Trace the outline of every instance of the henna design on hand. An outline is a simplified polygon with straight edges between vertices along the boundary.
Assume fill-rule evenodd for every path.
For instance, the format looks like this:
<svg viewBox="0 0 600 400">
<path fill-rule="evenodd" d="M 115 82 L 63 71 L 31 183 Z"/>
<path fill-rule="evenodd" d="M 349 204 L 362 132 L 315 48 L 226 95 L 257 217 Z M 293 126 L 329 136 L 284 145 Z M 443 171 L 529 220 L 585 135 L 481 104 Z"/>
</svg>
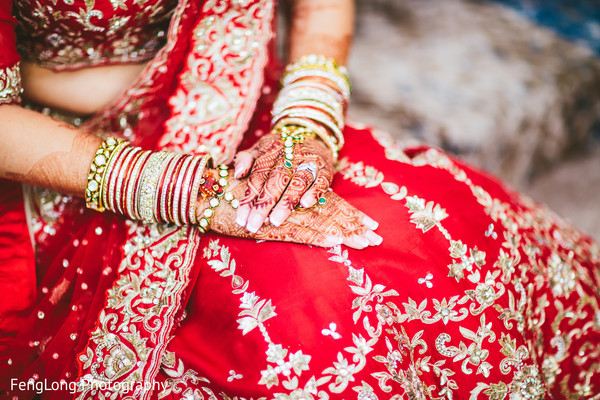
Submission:
<svg viewBox="0 0 600 400">
<path fill-rule="evenodd" d="M 343 243 L 351 248 L 362 249 L 369 245 L 376 245 L 381 243 L 381 238 L 364 225 L 368 218 L 332 191 L 327 191 L 325 195 L 327 200 L 326 205 L 292 213 L 294 214 L 279 226 L 264 224 L 254 233 L 235 223 L 235 210 L 225 203 L 218 207 L 212 220 L 210 229 L 223 234 L 239 237 L 292 242 L 327 247 Z M 249 180 L 249 177 L 240 181 L 232 178 L 228 189 L 237 199 L 246 191 Z M 197 209 L 197 215 L 201 215 L 207 206 L 205 201 L 200 200 Z"/>
<path fill-rule="evenodd" d="M 259 140 L 251 149 L 241 153 L 236 159 L 236 176 L 242 176 L 248 171 L 248 158 L 257 155 L 250 174 L 250 183 L 238 209 L 236 221 L 240 226 L 245 226 L 253 232 L 257 231 L 260 225 L 264 222 L 271 211 L 281 199 L 287 204 L 281 206 L 279 213 L 273 219 L 280 224 L 299 201 L 303 201 L 304 205 L 309 207 L 315 204 L 317 200 L 329 187 L 333 179 L 334 171 L 332 155 L 328 147 L 319 138 L 307 138 L 304 142 L 295 144 L 293 168 L 303 163 L 314 162 L 317 166 L 317 181 L 303 185 L 303 191 L 297 191 L 302 181 L 290 186 L 290 176 L 288 172 L 286 177 L 283 173 L 283 145 L 279 133 L 273 132 Z"/>
<path fill-rule="evenodd" d="M 271 225 L 262 225 L 259 230 L 255 233 L 248 232 L 245 228 L 235 223 L 235 210 L 228 205 L 223 203 L 216 210 L 215 214 L 211 222 L 210 229 L 226 235 L 244 238 L 251 238 L 265 240 L 282 241 L 314 245 L 322 247 L 331 247 L 342 243 L 342 239 L 338 237 L 327 234 L 319 230 L 287 222 L 278 227 Z M 247 179 L 243 182 L 232 179 L 230 181 L 229 190 L 235 197 L 239 197 L 244 193 L 247 183 Z M 199 217 L 208 206 L 206 201 L 200 200 L 199 199 L 196 212 Z"/>
<path fill-rule="evenodd" d="M 272 140 L 264 140 L 262 139 L 255 146 L 254 152 L 258 151 L 258 156 L 255 161 L 250 174 L 247 188 L 244 194 L 241 198 L 240 205 L 238 209 L 236 221 L 240 226 L 246 226 L 249 216 L 255 201 L 261 193 L 264 185 L 271 172 L 271 170 L 275 165 L 280 157 L 283 153 L 283 148 L 276 142 Z"/>
<path fill-rule="evenodd" d="M 278 226 L 282 224 L 294 210 L 299 203 L 300 199 L 313 182 L 313 176 L 311 172 L 307 170 L 302 170 L 294 173 L 293 177 L 283 195 L 271 213 L 270 218 L 270 222 L 276 226 Z"/>
<path fill-rule="evenodd" d="M 286 168 L 281 165 L 277 165 L 272 171 L 264 186 L 260 195 L 255 202 L 252 210 L 248 218 L 247 229 L 251 232 L 257 232 L 260 227 L 264 222 L 272 209 L 277 203 L 290 182 L 291 176 L 291 172 Z"/>
</svg>

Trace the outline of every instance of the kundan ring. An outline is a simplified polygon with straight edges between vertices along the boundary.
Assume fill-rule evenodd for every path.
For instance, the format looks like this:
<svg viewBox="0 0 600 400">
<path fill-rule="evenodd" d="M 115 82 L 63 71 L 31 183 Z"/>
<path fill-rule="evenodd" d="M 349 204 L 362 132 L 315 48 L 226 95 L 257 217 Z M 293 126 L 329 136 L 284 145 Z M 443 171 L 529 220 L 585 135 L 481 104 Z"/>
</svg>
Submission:
<svg viewBox="0 0 600 400">
<path fill-rule="evenodd" d="M 316 180 L 317 172 L 317 164 L 314 162 L 309 162 L 307 163 L 303 163 L 299 165 L 296 169 L 296 173 L 300 171 L 305 170 L 309 171 L 312 175 L 313 179 L 313 181 Z"/>
</svg>

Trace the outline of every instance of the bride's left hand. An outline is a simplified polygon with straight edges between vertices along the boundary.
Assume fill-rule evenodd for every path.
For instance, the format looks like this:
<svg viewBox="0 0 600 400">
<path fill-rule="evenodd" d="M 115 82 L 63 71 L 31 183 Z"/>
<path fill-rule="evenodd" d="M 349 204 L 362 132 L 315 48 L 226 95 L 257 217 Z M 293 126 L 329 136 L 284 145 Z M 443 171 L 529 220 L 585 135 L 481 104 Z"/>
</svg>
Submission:
<svg viewBox="0 0 600 400">
<path fill-rule="evenodd" d="M 292 168 L 288 170 L 284 165 L 284 147 L 279 133 L 273 132 L 261 138 L 251 149 L 237 153 L 235 161 L 235 178 L 239 179 L 246 176 L 250 173 L 248 187 L 240 203 L 236 218 L 236 223 L 251 232 L 257 232 L 267 218 L 273 225 L 278 226 L 284 222 L 297 205 L 307 208 L 313 207 L 331 184 L 334 173 L 334 163 L 330 149 L 319 138 L 308 138 L 302 143 L 295 144 Z"/>
</svg>

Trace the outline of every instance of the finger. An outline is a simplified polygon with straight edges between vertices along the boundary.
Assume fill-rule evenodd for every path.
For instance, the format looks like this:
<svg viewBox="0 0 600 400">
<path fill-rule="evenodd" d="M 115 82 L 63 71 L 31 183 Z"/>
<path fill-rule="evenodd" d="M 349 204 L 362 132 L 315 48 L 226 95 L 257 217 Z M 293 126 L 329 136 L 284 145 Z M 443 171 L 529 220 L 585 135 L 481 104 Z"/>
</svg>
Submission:
<svg viewBox="0 0 600 400">
<path fill-rule="evenodd" d="M 257 148 L 253 148 L 237 153 L 234 162 L 235 167 L 234 172 L 234 177 L 237 179 L 244 177 L 248 174 L 253 163 L 255 158 L 259 157 L 259 152 Z"/>
<path fill-rule="evenodd" d="M 246 227 L 250 232 L 257 232 L 264 222 L 274 206 L 278 202 L 291 180 L 291 171 L 282 165 L 278 165 L 271 172 L 258 198 L 256 199 L 249 215 Z"/>
<path fill-rule="evenodd" d="M 337 224 L 333 223 L 331 219 L 325 220 L 323 216 L 319 215 L 317 211 L 308 211 L 305 215 L 309 215 L 313 218 L 299 218 L 304 221 L 298 221 L 296 213 L 287 219 L 286 223 L 292 223 L 304 228 L 308 228 L 309 227 L 333 238 L 338 238 L 342 243 L 348 247 L 359 250 L 363 249 L 372 244 L 370 242 L 366 237 L 350 232 Z M 313 223 L 306 225 L 310 221 Z"/>
<path fill-rule="evenodd" d="M 289 222 L 285 222 L 279 227 L 263 224 L 260 228 L 257 233 L 251 233 L 239 225 L 232 223 L 235 214 L 232 208 L 220 206 L 217 210 L 211 224 L 211 230 L 224 234 L 236 237 L 262 239 L 260 240 L 281 241 L 325 247 L 332 247 L 343 243 L 343 239 L 341 237 L 324 233 L 307 227 L 303 227 Z"/>
<path fill-rule="evenodd" d="M 322 233 L 342 240 L 342 244 L 354 249 L 360 250 L 374 244 L 365 236 L 366 229 L 362 231 L 358 230 L 354 232 L 348 230 L 335 223 L 332 223 L 331 219 L 324 221 L 324 216 L 319 216 L 317 212 L 308 211 L 313 214 L 313 218 L 308 219 L 304 218 L 296 219 L 297 215 L 293 214 L 288 218 L 286 222 L 293 223 L 305 228 L 312 227 Z"/>
<path fill-rule="evenodd" d="M 285 221 L 296 206 L 299 203 L 300 199 L 313 182 L 313 174 L 308 170 L 304 169 L 294 173 L 293 177 L 279 201 L 271 213 L 269 219 L 272 224 L 276 226 L 280 226 Z"/>
<path fill-rule="evenodd" d="M 329 234 L 340 235 L 345 238 L 344 243 L 348 246 L 354 248 L 363 248 L 369 245 L 375 246 L 381 244 L 384 239 L 362 223 L 365 215 L 333 192 L 327 192 L 326 198 L 326 204 L 323 206 L 318 206 L 304 212 L 293 214 L 288 220 L 296 223 L 302 226 L 319 227 L 319 229 Z"/>
<path fill-rule="evenodd" d="M 369 242 L 371 246 L 376 246 L 380 245 L 383 241 L 382 237 L 371 230 L 368 230 L 365 234 L 365 236 Z"/>
<path fill-rule="evenodd" d="M 281 226 L 277 227 L 272 225 L 262 225 L 258 232 L 253 236 L 258 239 L 271 240 L 276 240 L 311 245 L 327 248 L 342 244 L 343 239 L 337 236 L 325 234 L 322 232 L 305 227 L 299 226 L 289 222 L 285 222 Z"/>
<path fill-rule="evenodd" d="M 300 204 L 305 208 L 309 208 L 314 206 L 317 202 L 320 197 L 322 197 L 330 186 L 333 178 L 333 174 L 328 169 L 324 168 L 319 168 L 318 174 L 316 179 L 314 183 L 306 193 L 301 197 Z"/>
<path fill-rule="evenodd" d="M 342 243 L 348 247 L 353 248 L 359 250 L 361 250 L 369 246 L 370 242 L 365 238 L 357 235 L 352 235 L 344 238 Z"/>
<path fill-rule="evenodd" d="M 282 147 L 275 143 L 269 147 L 265 146 L 264 151 L 255 161 L 248 179 L 248 185 L 237 212 L 236 223 L 241 226 L 246 226 L 252 206 L 255 201 L 261 193 L 264 185 L 270 173 L 272 168 L 280 157 L 282 153 Z"/>
<path fill-rule="evenodd" d="M 332 207 L 338 220 L 336 221 L 349 230 L 354 230 L 359 228 L 366 227 L 370 230 L 376 230 L 379 224 L 360 210 L 353 206 L 334 192 L 328 191 L 324 197 L 328 207 Z"/>
</svg>

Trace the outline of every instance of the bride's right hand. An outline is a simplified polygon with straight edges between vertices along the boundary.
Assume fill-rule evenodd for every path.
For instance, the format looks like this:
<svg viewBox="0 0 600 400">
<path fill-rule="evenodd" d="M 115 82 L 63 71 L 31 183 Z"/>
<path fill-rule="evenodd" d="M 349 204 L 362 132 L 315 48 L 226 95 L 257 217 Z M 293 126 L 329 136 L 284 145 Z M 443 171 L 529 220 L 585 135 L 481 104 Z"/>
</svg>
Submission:
<svg viewBox="0 0 600 400">
<path fill-rule="evenodd" d="M 223 200 L 211 220 L 210 229 L 219 233 L 230 236 L 263 240 L 281 241 L 312 245 L 323 247 L 330 247 L 340 244 L 357 249 L 362 249 L 368 246 L 380 245 L 382 238 L 366 226 L 376 229 L 377 223 L 333 192 L 329 190 L 324 196 L 326 203 L 321 206 L 315 206 L 308 209 L 303 209 L 293 212 L 287 220 L 278 227 L 268 223 L 263 224 L 256 233 L 252 233 L 235 223 L 236 211 Z M 231 192 L 237 200 L 242 198 L 248 185 L 248 178 L 240 180 L 230 178 L 227 192 Z M 199 198 L 196 213 L 199 220 L 208 206 L 208 202 Z"/>
</svg>

